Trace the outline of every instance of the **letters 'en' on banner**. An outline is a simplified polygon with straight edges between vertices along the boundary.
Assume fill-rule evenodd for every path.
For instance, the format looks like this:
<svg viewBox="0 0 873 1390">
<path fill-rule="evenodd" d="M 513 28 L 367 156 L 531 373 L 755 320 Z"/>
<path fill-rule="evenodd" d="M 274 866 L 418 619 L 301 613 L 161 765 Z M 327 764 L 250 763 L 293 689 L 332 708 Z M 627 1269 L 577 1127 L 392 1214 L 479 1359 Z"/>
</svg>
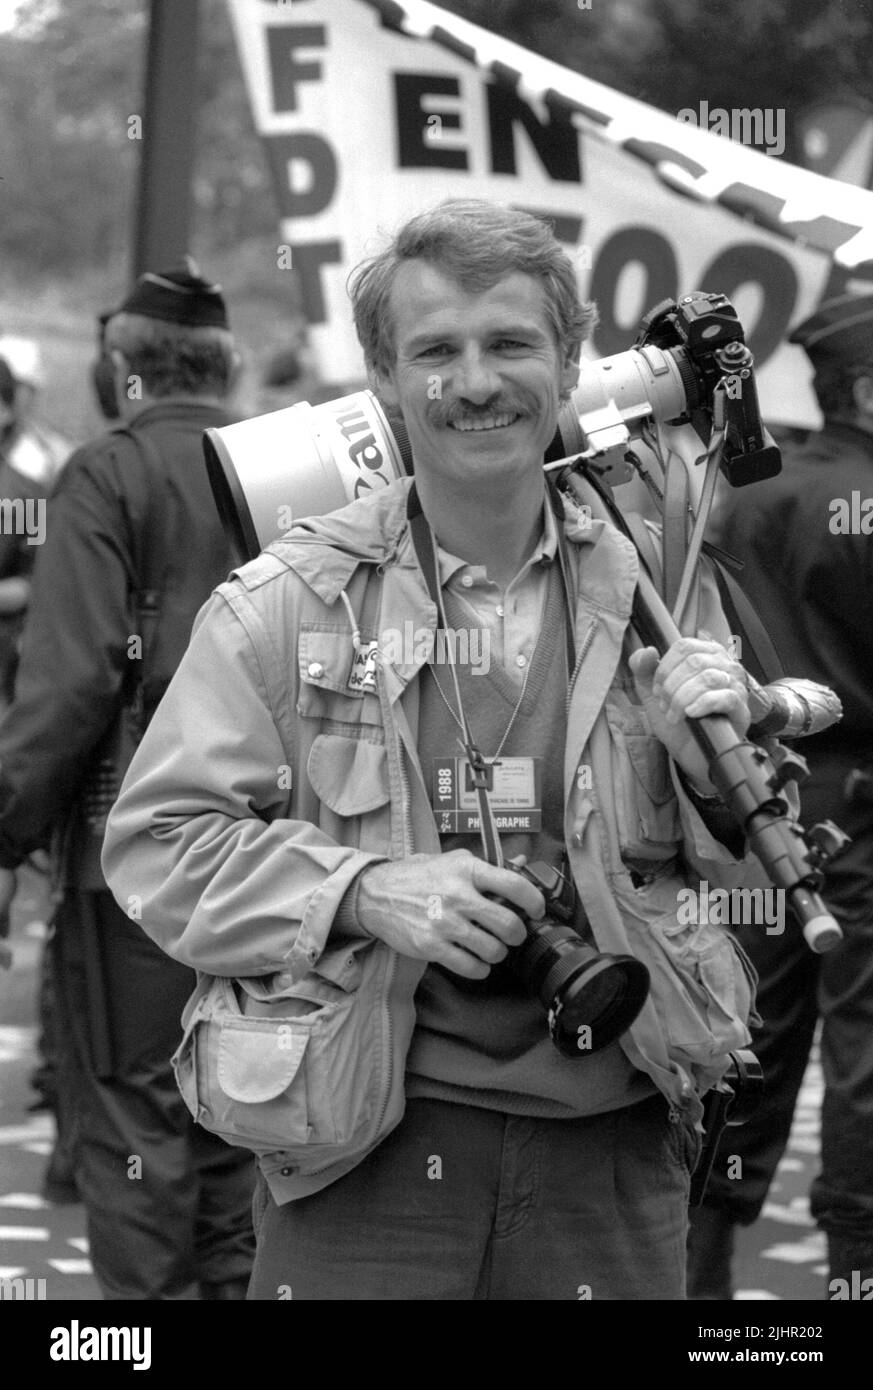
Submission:
<svg viewBox="0 0 873 1390">
<path fill-rule="evenodd" d="M 630 347 L 643 314 L 657 303 L 697 289 L 727 294 L 736 306 L 754 357 L 763 413 L 771 422 L 813 427 L 820 423 L 805 353 L 784 341 L 791 328 L 816 309 L 834 268 L 846 275 L 845 288 L 868 288 L 873 274 L 873 192 L 798 168 L 725 136 L 680 120 L 578 74 L 421 0 L 295 0 L 228 0 L 249 97 L 277 189 L 282 242 L 299 277 L 313 349 L 324 374 L 334 381 L 360 381 L 364 370 L 345 291 L 348 273 L 407 218 L 449 196 L 486 197 L 548 217 L 575 260 L 582 294 L 597 301 L 601 320 L 589 352 L 603 357 Z"/>
</svg>

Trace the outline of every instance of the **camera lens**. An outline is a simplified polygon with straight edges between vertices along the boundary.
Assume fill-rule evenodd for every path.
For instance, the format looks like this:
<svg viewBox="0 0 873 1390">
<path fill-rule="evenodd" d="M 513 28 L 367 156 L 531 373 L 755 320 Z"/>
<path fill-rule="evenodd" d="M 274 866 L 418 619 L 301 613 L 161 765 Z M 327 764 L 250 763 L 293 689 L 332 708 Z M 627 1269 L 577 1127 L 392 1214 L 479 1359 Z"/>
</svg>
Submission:
<svg viewBox="0 0 873 1390">
<path fill-rule="evenodd" d="M 562 1055 L 578 1058 L 603 1049 L 618 1038 L 637 1017 L 647 997 L 649 986 L 649 973 L 643 964 L 632 957 L 604 954 L 588 945 L 569 927 L 545 919 L 537 923 L 527 923 L 528 939 L 512 956 L 512 967 L 547 1011 L 551 1038 Z"/>
</svg>

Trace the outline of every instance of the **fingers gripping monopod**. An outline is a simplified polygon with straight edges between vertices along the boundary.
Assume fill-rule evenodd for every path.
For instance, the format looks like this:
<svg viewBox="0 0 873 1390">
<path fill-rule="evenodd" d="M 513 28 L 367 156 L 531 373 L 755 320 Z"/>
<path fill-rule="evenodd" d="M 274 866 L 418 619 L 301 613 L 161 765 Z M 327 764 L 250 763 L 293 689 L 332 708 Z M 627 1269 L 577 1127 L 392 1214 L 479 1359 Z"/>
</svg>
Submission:
<svg viewBox="0 0 873 1390">
<path fill-rule="evenodd" d="M 811 949 L 819 954 L 834 948 L 842 938 L 841 929 L 818 893 L 823 883 L 822 864 L 848 838 L 828 820 L 806 832 L 792 816 L 782 791 L 787 781 L 800 780 L 809 771 L 803 758 L 777 743 L 772 755 L 762 747 L 740 737 L 726 715 L 716 714 L 688 719 L 689 728 L 706 759 L 710 778 L 776 888 L 783 890 Z M 639 578 L 633 602 L 632 625 L 642 641 L 663 656 L 681 636 L 640 556 Z M 561 481 L 596 519 L 610 522 L 631 539 L 620 512 L 595 476 L 585 470 L 586 488 L 570 464 Z"/>
</svg>

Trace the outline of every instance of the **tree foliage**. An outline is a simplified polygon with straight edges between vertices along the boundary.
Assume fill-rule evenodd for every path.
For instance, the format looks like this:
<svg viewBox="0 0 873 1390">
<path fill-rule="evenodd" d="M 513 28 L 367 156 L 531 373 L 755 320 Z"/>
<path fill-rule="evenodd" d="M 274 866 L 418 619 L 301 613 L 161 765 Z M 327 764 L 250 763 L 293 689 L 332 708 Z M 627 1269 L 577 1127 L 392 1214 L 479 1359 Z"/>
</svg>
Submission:
<svg viewBox="0 0 873 1390">
<path fill-rule="evenodd" d="M 130 240 L 141 144 L 129 136 L 131 115 L 143 115 L 144 66 L 148 24 L 148 0 L 27 0 L 18 31 L 0 38 L 0 163 L 2 210 L 0 244 L 7 259 L 41 270 L 105 265 L 123 254 Z M 195 236 L 205 235 L 206 249 L 220 248 L 275 227 L 276 220 L 268 174 L 255 133 L 224 0 L 200 0 L 197 140 L 194 186 Z"/>
</svg>

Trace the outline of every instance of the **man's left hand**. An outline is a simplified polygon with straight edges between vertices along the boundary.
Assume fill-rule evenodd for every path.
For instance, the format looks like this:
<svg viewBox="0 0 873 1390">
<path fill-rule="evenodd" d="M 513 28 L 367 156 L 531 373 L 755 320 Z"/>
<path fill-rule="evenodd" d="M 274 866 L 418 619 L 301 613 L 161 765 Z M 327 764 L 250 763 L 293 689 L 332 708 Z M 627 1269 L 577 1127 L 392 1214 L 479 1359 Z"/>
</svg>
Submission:
<svg viewBox="0 0 873 1390">
<path fill-rule="evenodd" d="M 652 730 L 698 790 L 705 795 L 716 791 L 709 779 L 706 760 L 685 720 L 711 714 L 726 714 L 740 738 L 745 736 L 751 720 L 744 669 L 721 644 L 705 634 L 696 638 L 684 637 L 676 641 L 660 661 L 655 647 L 643 648 L 632 654 L 629 663 L 639 697 L 646 711 Z"/>
</svg>

